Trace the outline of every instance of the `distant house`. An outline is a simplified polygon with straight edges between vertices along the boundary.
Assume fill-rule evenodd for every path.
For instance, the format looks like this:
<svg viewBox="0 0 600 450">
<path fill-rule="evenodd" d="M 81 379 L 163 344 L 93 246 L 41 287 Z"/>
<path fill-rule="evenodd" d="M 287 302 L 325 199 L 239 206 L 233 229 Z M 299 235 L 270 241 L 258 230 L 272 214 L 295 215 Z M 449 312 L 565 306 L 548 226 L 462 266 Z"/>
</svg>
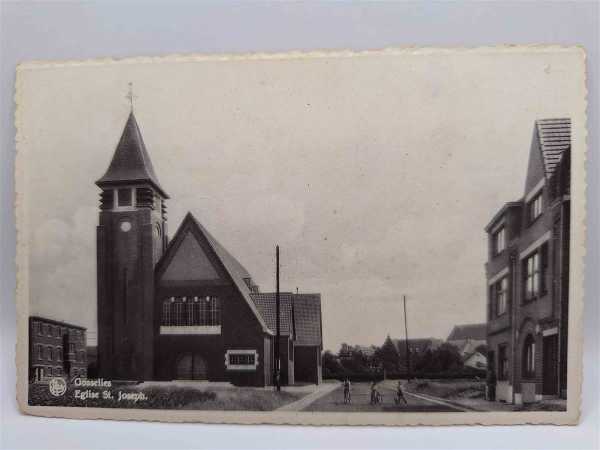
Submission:
<svg viewBox="0 0 600 450">
<path fill-rule="evenodd" d="M 87 377 L 86 328 L 72 324 L 53 320 L 33 315 L 29 320 L 29 380 L 33 382 L 44 381 L 52 377 Z"/>
<path fill-rule="evenodd" d="M 474 352 L 463 355 L 463 365 L 466 367 L 470 367 L 476 369 L 485 370 L 487 367 L 487 357 L 479 351 Z"/>
<path fill-rule="evenodd" d="M 411 357 L 416 357 L 428 351 L 432 351 L 438 348 L 444 342 L 440 339 L 434 338 L 423 338 L 419 339 L 408 339 L 408 347 Z M 406 339 L 392 339 L 392 340 L 399 354 L 399 370 L 403 371 L 407 369 L 406 344 Z"/>
<path fill-rule="evenodd" d="M 487 338 L 487 326 L 485 322 L 480 324 L 476 324 L 458 325 L 454 327 L 446 341 L 451 344 L 457 347 L 462 356 L 471 355 L 481 346 L 485 346 Z"/>
<path fill-rule="evenodd" d="M 359 345 L 354 345 L 354 346 L 343 343 L 340 350 L 339 355 L 340 359 L 350 359 L 358 352 L 359 352 L 368 358 L 372 358 L 375 354 L 377 347 L 373 345 L 369 346 Z"/>
</svg>

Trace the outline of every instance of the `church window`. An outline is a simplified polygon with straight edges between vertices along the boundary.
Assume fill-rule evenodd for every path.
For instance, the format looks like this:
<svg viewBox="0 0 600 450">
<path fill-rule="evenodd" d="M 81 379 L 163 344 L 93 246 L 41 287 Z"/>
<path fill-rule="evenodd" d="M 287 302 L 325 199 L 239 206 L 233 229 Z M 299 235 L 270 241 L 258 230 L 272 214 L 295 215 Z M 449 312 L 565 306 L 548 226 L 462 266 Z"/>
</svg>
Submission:
<svg viewBox="0 0 600 450">
<path fill-rule="evenodd" d="M 171 313 L 172 305 L 171 301 L 165 301 L 163 304 L 162 325 L 166 325 L 167 326 L 171 325 Z"/>
<path fill-rule="evenodd" d="M 196 306 L 196 304 L 192 303 L 188 303 L 187 308 L 187 324 L 189 325 L 193 325 L 195 321 L 194 320 L 194 306 Z"/>
<path fill-rule="evenodd" d="M 216 326 L 221 325 L 221 321 L 220 302 L 218 298 L 209 296 L 203 297 L 196 296 L 192 297 L 170 298 L 163 302 L 161 324 L 164 326 Z"/>
<path fill-rule="evenodd" d="M 185 316 L 184 315 L 184 304 L 180 301 L 176 301 L 174 304 L 175 314 L 174 312 L 174 317 L 175 321 L 174 325 L 180 326 L 185 325 L 184 320 Z"/>
<path fill-rule="evenodd" d="M 118 206 L 119 207 L 123 207 L 132 206 L 132 189 L 130 188 L 122 188 L 117 190 Z"/>
</svg>

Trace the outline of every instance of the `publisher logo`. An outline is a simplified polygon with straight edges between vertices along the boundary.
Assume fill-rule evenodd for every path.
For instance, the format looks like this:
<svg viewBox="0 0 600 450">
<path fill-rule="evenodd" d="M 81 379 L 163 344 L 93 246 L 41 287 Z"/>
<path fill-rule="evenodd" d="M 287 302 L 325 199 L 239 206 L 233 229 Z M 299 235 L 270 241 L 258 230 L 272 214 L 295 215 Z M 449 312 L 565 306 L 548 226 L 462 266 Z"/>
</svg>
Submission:
<svg viewBox="0 0 600 450">
<path fill-rule="evenodd" d="M 52 395 L 58 397 L 64 395 L 67 389 L 67 387 L 66 383 L 64 379 L 59 377 L 55 377 L 57 378 L 52 378 L 49 383 L 49 390 Z"/>
</svg>

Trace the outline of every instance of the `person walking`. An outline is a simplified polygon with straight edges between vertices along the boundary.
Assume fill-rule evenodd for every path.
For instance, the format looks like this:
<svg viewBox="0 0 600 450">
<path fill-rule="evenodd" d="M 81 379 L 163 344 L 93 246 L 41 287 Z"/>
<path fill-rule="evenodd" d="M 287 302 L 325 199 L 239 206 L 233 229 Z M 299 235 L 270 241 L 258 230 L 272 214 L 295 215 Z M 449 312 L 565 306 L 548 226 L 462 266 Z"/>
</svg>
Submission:
<svg viewBox="0 0 600 450">
<path fill-rule="evenodd" d="M 496 381 L 496 377 L 494 368 L 492 367 L 487 373 L 486 385 L 487 391 L 487 396 L 486 396 L 488 401 L 495 401 Z"/>
</svg>

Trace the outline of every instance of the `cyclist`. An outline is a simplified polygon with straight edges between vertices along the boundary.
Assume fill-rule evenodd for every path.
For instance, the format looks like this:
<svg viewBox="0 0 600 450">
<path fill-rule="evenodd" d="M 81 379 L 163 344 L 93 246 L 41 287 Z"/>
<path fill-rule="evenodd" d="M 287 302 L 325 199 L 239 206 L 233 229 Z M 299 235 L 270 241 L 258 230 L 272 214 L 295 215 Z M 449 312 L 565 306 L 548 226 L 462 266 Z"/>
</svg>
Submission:
<svg viewBox="0 0 600 450">
<path fill-rule="evenodd" d="M 377 385 L 376 381 L 373 381 L 371 385 L 371 404 L 374 405 L 379 403 L 380 401 L 380 395 L 377 389 Z"/>
<path fill-rule="evenodd" d="M 401 399 L 406 405 L 407 403 L 407 401 L 403 393 L 401 381 L 399 379 L 398 381 L 396 395 L 396 396 L 395 400 L 397 405 L 400 401 Z"/>
<path fill-rule="evenodd" d="M 351 403 L 351 383 L 349 379 L 350 378 L 345 378 L 344 383 L 343 381 L 344 393 L 344 404 Z"/>
</svg>

